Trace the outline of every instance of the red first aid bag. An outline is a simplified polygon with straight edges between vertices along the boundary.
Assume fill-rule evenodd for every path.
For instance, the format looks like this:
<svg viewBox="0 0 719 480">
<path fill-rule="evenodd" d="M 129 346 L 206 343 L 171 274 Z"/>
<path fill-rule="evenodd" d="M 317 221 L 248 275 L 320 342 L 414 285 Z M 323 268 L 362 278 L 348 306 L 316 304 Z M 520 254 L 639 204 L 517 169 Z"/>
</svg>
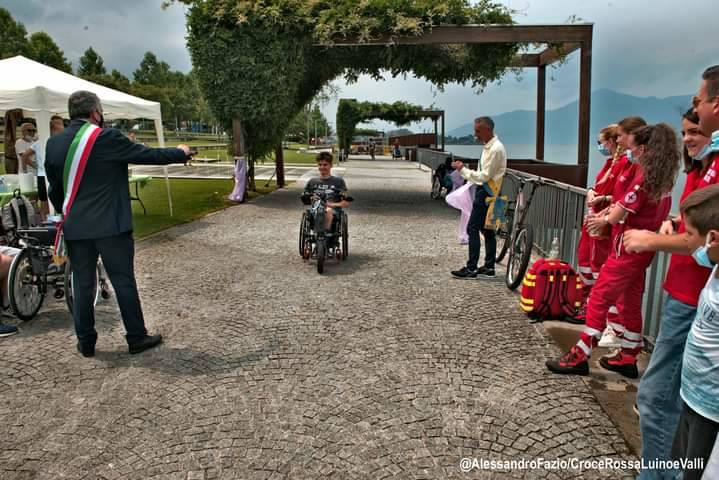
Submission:
<svg viewBox="0 0 719 480">
<path fill-rule="evenodd" d="M 569 264 L 558 259 L 542 259 L 536 261 L 527 272 L 523 280 L 521 293 L 520 306 L 525 313 L 533 320 L 555 319 L 559 320 L 569 317 L 574 317 L 577 310 L 581 305 L 581 296 L 582 284 L 577 274 Z"/>
</svg>

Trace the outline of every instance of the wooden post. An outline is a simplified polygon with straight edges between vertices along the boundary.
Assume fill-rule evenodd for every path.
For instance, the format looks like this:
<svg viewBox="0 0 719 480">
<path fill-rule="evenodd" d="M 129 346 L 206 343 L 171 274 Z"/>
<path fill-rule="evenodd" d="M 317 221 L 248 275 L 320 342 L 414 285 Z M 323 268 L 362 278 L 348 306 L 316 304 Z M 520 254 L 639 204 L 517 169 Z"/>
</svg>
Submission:
<svg viewBox="0 0 719 480">
<path fill-rule="evenodd" d="M 275 158 L 276 171 L 277 185 L 279 189 L 285 186 L 284 158 L 283 153 L 283 147 L 281 142 L 276 149 Z"/>
<path fill-rule="evenodd" d="M 537 160 L 544 160 L 545 146 L 545 131 L 546 109 L 546 65 L 540 65 L 537 70 L 537 96 L 536 129 L 536 152 L 535 156 Z"/>
<path fill-rule="evenodd" d="M 445 113 L 446 112 L 442 111 L 441 116 L 441 139 L 442 151 L 446 150 L 445 149 Z"/>
<path fill-rule="evenodd" d="M 434 120 L 434 142 L 435 148 L 437 147 L 439 143 L 438 140 L 438 124 L 437 117 L 435 117 Z"/>
<path fill-rule="evenodd" d="M 245 154 L 246 150 L 245 144 L 244 133 L 240 119 L 233 119 L 232 123 L 233 139 L 233 155 L 235 159 L 245 159 L 248 164 L 248 189 L 252 191 L 256 190 L 254 174 L 254 162 L 250 162 Z"/>
<path fill-rule="evenodd" d="M 578 167 L 581 180 L 586 187 L 587 181 L 589 156 L 590 136 L 590 115 L 591 93 L 591 72 L 592 50 L 592 37 L 590 32 L 581 43 L 579 102 L 578 150 Z"/>
</svg>

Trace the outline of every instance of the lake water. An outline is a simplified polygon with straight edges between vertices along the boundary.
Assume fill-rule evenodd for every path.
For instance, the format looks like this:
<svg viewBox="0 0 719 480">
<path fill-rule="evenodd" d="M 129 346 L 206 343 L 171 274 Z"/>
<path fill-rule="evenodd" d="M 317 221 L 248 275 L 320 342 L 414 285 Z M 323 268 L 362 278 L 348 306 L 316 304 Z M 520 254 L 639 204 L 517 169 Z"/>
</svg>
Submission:
<svg viewBox="0 0 719 480">
<path fill-rule="evenodd" d="M 545 160 L 549 162 L 563 164 L 577 164 L 577 145 L 545 145 Z M 535 150 L 536 148 L 534 144 L 513 144 L 505 146 L 509 158 L 516 159 L 531 159 L 535 157 Z M 481 156 L 482 146 L 478 144 L 474 145 L 446 145 L 445 150 L 459 156 L 471 158 L 478 158 Z M 588 177 L 591 184 L 604 163 L 605 159 L 596 149 L 592 148 L 590 152 L 589 168 Z M 673 192 L 672 212 L 678 212 L 679 208 L 679 200 L 685 184 L 686 175 L 680 172 L 677 179 Z"/>
</svg>

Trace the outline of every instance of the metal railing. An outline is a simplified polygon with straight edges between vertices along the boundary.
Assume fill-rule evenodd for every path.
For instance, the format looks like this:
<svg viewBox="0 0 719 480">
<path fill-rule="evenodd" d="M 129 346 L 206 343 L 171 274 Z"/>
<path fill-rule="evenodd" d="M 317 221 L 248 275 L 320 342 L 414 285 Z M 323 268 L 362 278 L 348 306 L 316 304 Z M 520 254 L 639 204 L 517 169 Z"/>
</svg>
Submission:
<svg viewBox="0 0 719 480">
<path fill-rule="evenodd" d="M 526 222 L 532 225 L 534 230 L 534 245 L 540 255 L 545 255 L 550 249 L 554 238 L 559 238 L 560 258 L 577 268 L 577 249 L 582 225 L 586 211 L 586 189 L 554 181 L 552 184 L 546 184 L 537 189 L 531 203 Z M 669 254 L 659 252 L 647 272 L 645 291 L 643 301 L 644 335 L 652 343 L 658 333 L 665 293 L 662 286 L 669 262 Z M 450 153 L 422 149 L 418 149 L 418 161 L 434 170 L 449 157 Z M 515 199 L 520 183 L 507 176 L 503 183 L 501 194 Z M 526 178 L 540 178 L 534 175 L 510 169 L 513 174 Z M 459 157 L 454 157 L 463 161 L 472 160 Z"/>
</svg>

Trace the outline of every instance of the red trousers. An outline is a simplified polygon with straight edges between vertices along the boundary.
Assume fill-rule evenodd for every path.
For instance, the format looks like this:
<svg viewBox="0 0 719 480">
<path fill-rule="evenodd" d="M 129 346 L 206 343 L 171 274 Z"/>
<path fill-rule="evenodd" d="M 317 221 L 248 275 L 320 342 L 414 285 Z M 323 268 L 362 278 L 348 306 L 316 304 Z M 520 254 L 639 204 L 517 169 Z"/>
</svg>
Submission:
<svg viewBox="0 0 719 480">
<path fill-rule="evenodd" d="M 608 259 L 602 268 L 601 273 L 592 290 L 587 307 L 585 328 L 581 335 L 578 345 L 589 355 L 598 342 L 607 323 L 607 316 L 612 306 L 616 304 L 622 325 L 612 326 L 617 334 L 622 338 L 622 351 L 634 355 L 642 348 L 642 298 L 644 290 L 646 270 L 650 265 L 654 257 L 654 252 L 628 253 L 622 249 L 619 254 L 612 248 Z"/>
<path fill-rule="evenodd" d="M 587 231 L 586 225 L 583 225 L 577 251 L 578 263 L 578 272 L 583 285 L 582 294 L 582 302 L 586 305 L 591 290 L 599 276 L 599 272 L 609 256 L 611 240 L 607 238 L 591 237 Z"/>
</svg>

